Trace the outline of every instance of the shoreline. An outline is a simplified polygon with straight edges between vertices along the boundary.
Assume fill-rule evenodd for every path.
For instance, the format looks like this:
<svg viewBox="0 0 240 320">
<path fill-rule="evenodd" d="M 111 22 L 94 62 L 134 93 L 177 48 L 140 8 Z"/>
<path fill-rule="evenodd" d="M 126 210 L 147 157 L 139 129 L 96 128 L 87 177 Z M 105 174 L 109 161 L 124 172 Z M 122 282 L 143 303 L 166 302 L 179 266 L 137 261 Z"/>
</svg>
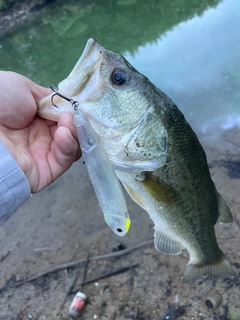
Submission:
<svg viewBox="0 0 240 320">
<path fill-rule="evenodd" d="M 0 34 L 8 31 L 12 28 L 26 19 L 31 13 L 32 12 L 38 10 L 54 1 L 55 0 L 23 0 L 25 1 L 18 2 L 14 4 L 9 5 L 8 7 L 0 10 Z"/>
</svg>

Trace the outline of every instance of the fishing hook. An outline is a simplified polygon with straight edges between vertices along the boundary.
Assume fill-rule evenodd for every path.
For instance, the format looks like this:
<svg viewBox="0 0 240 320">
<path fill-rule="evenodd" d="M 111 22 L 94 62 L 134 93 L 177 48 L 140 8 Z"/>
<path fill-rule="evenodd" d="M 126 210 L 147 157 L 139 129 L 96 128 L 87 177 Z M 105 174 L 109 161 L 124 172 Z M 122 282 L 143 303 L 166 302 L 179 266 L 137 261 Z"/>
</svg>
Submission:
<svg viewBox="0 0 240 320">
<path fill-rule="evenodd" d="M 52 96 L 51 98 L 51 102 L 54 107 L 58 108 L 58 107 L 53 101 L 54 96 L 58 96 L 57 95 L 71 103 L 71 104 L 75 111 L 78 108 L 79 104 L 79 102 L 73 99 L 67 97 L 60 93 L 59 94 L 58 88 L 54 87 L 55 86 L 50 85 L 50 88 L 55 92 Z"/>
</svg>

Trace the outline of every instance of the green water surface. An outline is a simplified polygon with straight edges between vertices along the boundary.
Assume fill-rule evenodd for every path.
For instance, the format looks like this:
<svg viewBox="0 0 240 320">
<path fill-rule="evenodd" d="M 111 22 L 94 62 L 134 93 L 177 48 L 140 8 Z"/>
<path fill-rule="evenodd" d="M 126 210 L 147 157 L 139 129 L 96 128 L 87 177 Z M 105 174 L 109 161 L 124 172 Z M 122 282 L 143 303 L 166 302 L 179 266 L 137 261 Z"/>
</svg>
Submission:
<svg viewBox="0 0 240 320">
<path fill-rule="evenodd" d="M 94 37 L 106 48 L 122 54 L 141 72 L 149 77 L 152 82 L 168 94 L 177 104 L 194 126 L 203 129 L 219 126 L 225 128 L 240 124 L 240 0 L 160 0 L 117 0 L 85 1 L 74 0 L 70 1 L 56 0 L 51 4 L 33 14 L 22 23 L 0 37 L 0 69 L 16 71 L 45 86 L 52 84 L 56 85 L 67 76 L 80 56 L 88 38 Z"/>
</svg>

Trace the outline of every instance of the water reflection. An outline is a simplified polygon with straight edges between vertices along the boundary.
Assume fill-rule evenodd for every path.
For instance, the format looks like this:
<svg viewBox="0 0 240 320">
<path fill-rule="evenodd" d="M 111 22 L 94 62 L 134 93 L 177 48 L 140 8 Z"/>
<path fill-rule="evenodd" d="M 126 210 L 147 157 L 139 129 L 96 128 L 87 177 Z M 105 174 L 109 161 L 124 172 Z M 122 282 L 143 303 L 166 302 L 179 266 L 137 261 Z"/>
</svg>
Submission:
<svg viewBox="0 0 240 320">
<path fill-rule="evenodd" d="M 197 122 L 203 129 L 209 126 L 220 124 L 224 128 L 228 128 L 234 125 L 240 125 L 240 61 L 239 57 L 240 51 L 240 37 L 239 33 L 240 25 L 240 9 L 238 1 L 228 1 L 221 3 L 216 9 L 207 9 L 201 17 L 196 16 L 188 21 L 179 24 L 172 30 L 168 32 L 155 43 L 139 48 L 138 52 L 132 59 L 131 55 L 126 55 L 127 59 L 132 60 L 135 66 L 145 74 L 158 86 L 164 91 L 168 93 L 184 112 L 191 121 Z M 151 55 L 151 59 L 146 61 L 146 57 Z M 156 73 L 156 65 L 158 69 Z"/>
<path fill-rule="evenodd" d="M 222 1 L 218 0 L 198 1 L 189 0 L 184 2 L 184 7 L 182 0 L 166 1 L 151 0 L 147 2 L 143 0 L 93 1 L 68 1 L 58 0 L 34 15 L 31 19 L 0 40 L 0 69 L 14 70 L 23 74 L 44 85 L 55 84 L 65 78 L 79 57 L 88 38 L 94 37 L 104 46 L 116 52 L 121 52 L 140 71 L 146 75 L 175 101 L 184 112 L 188 119 L 202 128 L 220 120 L 221 126 L 230 126 L 232 115 L 238 124 L 240 92 L 240 63 L 239 56 L 240 46 L 239 35 L 240 23 L 239 0 Z"/>
</svg>

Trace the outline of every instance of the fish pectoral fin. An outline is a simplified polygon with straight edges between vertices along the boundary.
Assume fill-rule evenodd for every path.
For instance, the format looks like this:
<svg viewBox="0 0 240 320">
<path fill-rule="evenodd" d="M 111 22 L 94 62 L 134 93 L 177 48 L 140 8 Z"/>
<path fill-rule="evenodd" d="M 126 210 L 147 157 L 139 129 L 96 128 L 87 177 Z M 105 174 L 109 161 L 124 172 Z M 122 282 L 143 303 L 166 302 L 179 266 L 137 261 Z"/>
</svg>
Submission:
<svg viewBox="0 0 240 320">
<path fill-rule="evenodd" d="M 203 264 L 194 264 L 188 263 L 183 277 L 183 282 L 186 283 L 191 284 L 203 276 L 206 275 L 212 278 L 216 279 L 220 279 L 230 277 L 234 275 L 234 273 L 229 263 L 225 258 L 224 254 L 220 251 L 220 256 L 218 260 L 211 262 L 213 263 Z"/>
<path fill-rule="evenodd" d="M 161 252 L 165 254 L 172 255 L 178 255 L 182 253 L 182 248 L 181 244 L 165 235 L 162 231 L 156 230 L 155 229 L 154 236 L 154 244 L 156 249 Z"/>
<path fill-rule="evenodd" d="M 231 223 L 233 222 L 233 218 L 229 208 L 226 203 L 224 199 L 222 197 L 217 190 L 216 190 L 218 205 L 219 212 L 219 216 L 217 222 L 227 223 Z"/>
<path fill-rule="evenodd" d="M 149 172 L 145 172 L 145 174 L 144 179 L 139 181 L 145 188 L 148 193 L 154 200 L 164 204 L 171 205 L 175 203 L 177 197 L 177 193 L 176 190 L 158 177 L 153 174 Z"/>
</svg>

